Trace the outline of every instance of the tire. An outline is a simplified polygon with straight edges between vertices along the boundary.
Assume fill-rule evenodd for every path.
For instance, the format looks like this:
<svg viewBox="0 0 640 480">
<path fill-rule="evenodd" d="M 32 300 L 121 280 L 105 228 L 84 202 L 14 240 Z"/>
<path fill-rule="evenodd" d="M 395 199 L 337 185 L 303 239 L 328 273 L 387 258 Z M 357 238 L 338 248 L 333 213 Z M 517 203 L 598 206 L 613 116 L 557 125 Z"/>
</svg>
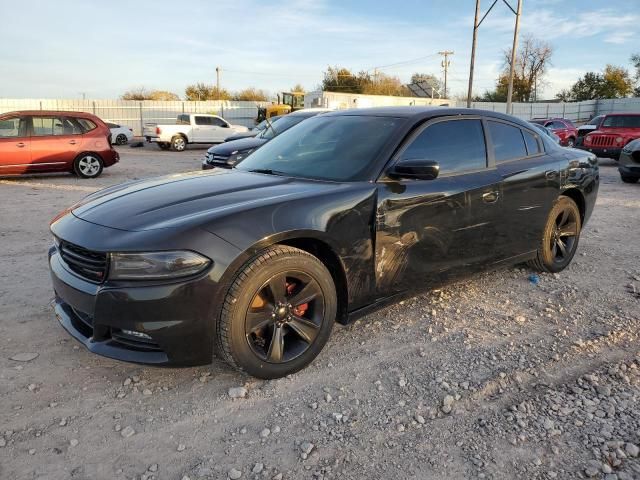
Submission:
<svg viewBox="0 0 640 480">
<path fill-rule="evenodd" d="M 234 368 L 259 378 L 270 379 L 286 376 L 302 369 L 314 360 L 329 339 L 336 315 L 337 305 L 335 286 L 331 275 L 323 263 L 308 252 L 290 246 L 276 245 L 258 253 L 242 267 L 236 275 L 225 298 L 216 330 L 216 349 L 218 354 Z M 306 299 L 304 303 L 295 303 Z M 314 297 L 308 292 L 315 292 Z"/>
<path fill-rule="evenodd" d="M 181 135 L 175 135 L 171 140 L 171 147 L 174 151 L 178 151 L 180 152 L 185 150 L 187 145 L 187 141 L 185 137 Z"/>
<path fill-rule="evenodd" d="M 574 148 L 575 144 L 575 138 L 573 137 L 569 137 L 567 140 L 567 145 L 565 145 L 569 148 Z"/>
<path fill-rule="evenodd" d="M 561 195 L 554 204 L 549 214 L 535 258 L 528 262 L 529 266 L 539 271 L 554 273 L 564 270 L 570 263 L 577 249 L 581 230 L 581 216 L 579 208 L 571 198 Z"/>
<path fill-rule="evenodd" d="M 83 153 L 76 158 L 73 165 L 73 170 L 76 175 L 82 178 L 96 178 L 100 176 L 104 168 L 103 160 L 97 154 L 91 153 Z"/>
<path fill-rule="evenodd" d="M 171 144 L 170 143 L 166 143 L 162 142 L 163 143 L 158 143 L 158 147 L 162 150 L 168 150 L 171 148 Z"/>
<path fill-rule="evenodd" d="M 127 139 L 126 135 L 122 134 L 118 134 L 116 138 L 116 144 L 119 145 L 124 145 L 128 143 L 128 139 Z"/>
<path fill-rule="evenodd" d="M 625 183 L 633 184 L 637 183 L 640 179 L 637 177 L 622 175 L 621 173 L 621 180 Z"/>
</svg>

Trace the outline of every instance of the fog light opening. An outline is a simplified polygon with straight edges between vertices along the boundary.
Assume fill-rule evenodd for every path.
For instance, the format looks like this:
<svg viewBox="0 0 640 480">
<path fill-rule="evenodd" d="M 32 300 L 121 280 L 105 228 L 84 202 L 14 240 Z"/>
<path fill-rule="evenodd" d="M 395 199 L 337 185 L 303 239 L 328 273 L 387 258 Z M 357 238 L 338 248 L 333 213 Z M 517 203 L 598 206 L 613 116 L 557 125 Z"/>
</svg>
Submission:
<svg viewBox="0 0 640 480">
<path fill-rule="evenodd" d="M 123 329 L 120 331 L 124 334 L 147 340 L 151 340 L 150 336 L 142 332 L 135 331 Z"/>
</svg>

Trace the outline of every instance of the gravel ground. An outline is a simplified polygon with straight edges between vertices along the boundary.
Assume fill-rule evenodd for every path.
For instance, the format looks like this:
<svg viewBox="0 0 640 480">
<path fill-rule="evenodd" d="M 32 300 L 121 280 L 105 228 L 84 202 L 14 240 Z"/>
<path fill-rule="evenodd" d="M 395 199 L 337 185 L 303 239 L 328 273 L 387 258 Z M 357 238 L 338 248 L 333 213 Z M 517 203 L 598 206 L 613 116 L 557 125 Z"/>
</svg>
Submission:
<svg viewBox="0 0 640 480">
<path fill-rule="evenodd" d="M 198 169 L 204 150 L 190 150 L 181 154 L 123 147 L 121 163 L 91 182 L 64 175 L 0 180 L 0 199 L 3 206 L 0 260 L 0 479 L 314 479 L 599 478 L 624 480 L 640 478 L 640 351 L 638 340 L 640 321 L 640 185 L 623 185 L 612 163 L 604 161 L 599 199 L 571 267 L 559 275 L 541 275 L 537 286 L 529 281 L 530 271 L 519 267 L 483 275 L 416 297 L 366 317 L 347 327 L 337 326 L 327 347 L 310 367 L 288 378 L 268 382 L 244 377 L 217 361 L 206 367 L 183 369 L 150 368 L 114 361 L 89 354 L 58 326 L 49 303 L 52 298 L 46 259 L 49 219 L 92 190 L 133 178 Z"/>
</svg>

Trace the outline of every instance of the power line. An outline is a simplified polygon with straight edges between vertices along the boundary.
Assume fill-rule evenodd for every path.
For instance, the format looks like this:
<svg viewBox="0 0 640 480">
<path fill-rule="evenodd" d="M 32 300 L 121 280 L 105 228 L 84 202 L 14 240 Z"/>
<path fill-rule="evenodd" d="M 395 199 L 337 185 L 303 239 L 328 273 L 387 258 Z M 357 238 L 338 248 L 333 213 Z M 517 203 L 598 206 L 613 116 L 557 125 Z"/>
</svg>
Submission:
<svg viewBox="0 0 640 480">
<path fill-rule="evenodd" d="M 440 51 L 442 52 L 438 52 L 438 54 L 444 56 L 444 58 L 441 64 L 444 69 L 444 97 L 447 98 L 447 91 L 448 69 L 450 65 L 448 58 L 449 55 L 453 55 L 455 53 L 452 51 Z"/>
</svg>

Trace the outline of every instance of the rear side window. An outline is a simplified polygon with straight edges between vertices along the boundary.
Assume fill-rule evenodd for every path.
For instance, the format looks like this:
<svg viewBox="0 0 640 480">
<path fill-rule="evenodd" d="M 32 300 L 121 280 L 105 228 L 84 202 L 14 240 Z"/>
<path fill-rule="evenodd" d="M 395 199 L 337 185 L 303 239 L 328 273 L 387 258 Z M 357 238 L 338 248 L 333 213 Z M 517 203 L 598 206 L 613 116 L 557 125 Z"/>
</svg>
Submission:
<svg viewBox="0 0 640 480">
<path fill-rule="evenodd" d="M 541 153 L 540 147 L 538 141 L 536 137 L 533 133 L 526 130 L 522 130 L 526 145 L 527 149 L 528 155 L 536 155 Z"/>
<path fill-rule="evenodd" d="M 425 128 L 401 154 L 400 161 L 407 160 L 421 160 L 438 162 L 441 174 L 454 173 L 485 168 L 487 163 L 486 148 L 483 128 L 480 120 L 475 119 L 453 120 L 439 122 Z"/>
<path fill-rule="evenodd" d="M 19 117 L 0 120 L 0 138 L 11 138 L 20 137 L 25 135 L 24 120 Z"/>
<path fill-rule="evenodd" d="M 85 133 L 97 128 L 97 126 L 93 121 L 83 118 L 75 118 L 76 122 L 79 124 L 83 131 L 83 133 Z"/>
<path fill-rule="evenodd" d="M 488 121 L 489 129 L 493 145 L 496 163 L 501 163 L 527 156 L 527 150 L 521 129 L 517 127 L 500 122 Z"/>
<path fill-rule="evenodd" d="M 77 125 L 69 119 L 65 117 L 33 117 L 32 120 L 33 132 L 33 136 L 56 136 L 77 134 L 81 133 Z"/>
</svg>

